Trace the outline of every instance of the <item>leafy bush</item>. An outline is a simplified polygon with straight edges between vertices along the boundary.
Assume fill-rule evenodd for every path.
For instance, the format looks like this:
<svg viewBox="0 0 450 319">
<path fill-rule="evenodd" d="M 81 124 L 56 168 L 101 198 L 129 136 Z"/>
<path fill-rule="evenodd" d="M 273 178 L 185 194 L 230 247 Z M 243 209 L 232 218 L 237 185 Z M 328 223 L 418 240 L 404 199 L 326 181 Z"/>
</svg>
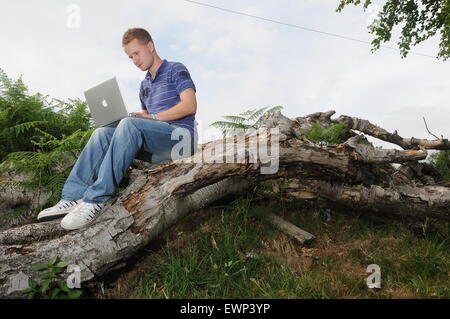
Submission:
<svg viewBox="0 0 450 319">
<path fill-rule="evenodd" d="M 441 176 L 440 181 L 443 182 L 450 182 L 450 151 L 446 150 L 448 151 L 441 151 L 431 154 L 429 158 L 429 163 L 439 172 Z"/>
<path fill-rule="evenodd" d="M 332 124 L 329 128 L 325 128 L 318 123 L 314 122 L 311 126 L 310 130 L 301 129 L 301 133 L 309 140 L 315 142 L 324 142 L 328 144 L 338 144 L 343 142 L 343 136 L 345 125 L 345 123 L 340 123 Z"/>
<path fill-rule="evenodd" d="M 21 186 L 39 190 L 44 187 L 53 192 L 48 204 L 55 204 L 58 200 L 65 181 L 79 153 L 87 142 L 93 130 L 90 116 L 86 103 L 79 100 L 71 99 L 67 102 L 49 98 L 39 93 L 30 95 L 21 78 L 15 81 L 11 80 L 0 68 L 0 170 L 16 170 L 30 177 L 25 181 L 0 181 L 0 187 L 14 187 Z"/>
<path fill-rule="evenodd" d="M 78 130 L 85 131 L 91 127 L 91 119 L 85 103 L 79 100 L 69 99 L 69 102 L 48 98 L 39 93 L 32 95 L 28 95 L 28 90 L 20 78 L 16 81 L 11 80 L 0 68 L 0 161 L 4 160 L 7 154 L 18 151 L 36 151 L 36 146 L 32 141 L 46 136 L 46 133 L 56 138 L 61 140 L 70 135 Z"/>
<path fill-rule="evenodd" d="M 33 271 L 38 271 L 47 270 L 47 272 L 38 277 L 43 281 L 38 282 L 29 278 L 29 287 L 22 291 L 22 293 L 26 294 L 29 299 L 60 299 L 64 298 L 75 299 L 80 297 L 81 291 L 76 289 L 70 288 L 63 282 L 59 280 L 56 280 L 59 274 L 67 267 L 68 263 L 66 262 L 57 262 L 59 258 L 55 257 L 45 264 L 40 264 L 32 268 Z"/>
</svg>

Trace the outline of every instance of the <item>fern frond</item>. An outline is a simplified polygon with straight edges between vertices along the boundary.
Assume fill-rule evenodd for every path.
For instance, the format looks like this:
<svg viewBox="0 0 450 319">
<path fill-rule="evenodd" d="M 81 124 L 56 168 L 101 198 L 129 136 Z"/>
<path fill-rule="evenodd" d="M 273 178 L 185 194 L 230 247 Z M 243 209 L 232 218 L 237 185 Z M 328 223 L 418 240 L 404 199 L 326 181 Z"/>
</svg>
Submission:
<svg viewBox="0 0 450 319">
<path fill-rule="evenodd" d="M 36 184 L 30 181 L 0 181 L 0 189 L 12 189 L 20 187 L 27 189 L 31 189 L 35 188 Z"/>
<path fill-rule="evenodd" d="M 250 109 L 252 110 L 248 110 L 242 113 L 239 113 L 240 116 L 247 117 L 251 116 L 256 110 L 257 109 Z"/>
<path fill-rule="evenodd" d="M 35 126 L 35 130 L 40 133 L 46 138 L 50 140 L 56 140 L 57 138 L 51 134 L 43 130 L 36 127 Z"/>
<path fill-rule="evenodd" d="M 266 113 L 270 113 L 271 114 L 282 110 L 283 108 L 283 106 L 279 105 L 277 106 L 275 106 L 267 110 Z"/>
<path fill-rule="evenodd" d="M 9 153 L 6 158 L 5 161 L 25 161 L 30 162 L 37 161 L 39 156 L 38 153 L 34 152 L 22 151 L 17 152 Z M 1 166 L 3 163 L 0 164 Z"/>
<path fill-rule="evenodd" d="M 46 188 L 54 193 L 61 193 L 62 190 L 68 176 L 66 174 L 62 173 L 61 174 L 57 174 L 49 176 L 45 181 L 46 183 Z"/>
<path fill-rule="evenodd" d="M 254 126 L 257 128 L 260 127 L 261 122 L 263 121 L 265 113 L 266 114 L 272 114 L 279 111 L 283 109 L 283 106 L 275 106 L 265 111 L 258 119 L 253 125 Z"/>
<path fill-rule="evenodd" d="M 251 127 L 250 125 L 237 123 L 222 121 L 219 121 L 212 123 L 210 126 L 224 130 L 247 129 Z"/>
<path fill-rule="evenodd" d="M 82 148 L 86 145 L 88 141 L 95 129 L 96 128 L 92 128 L 86 131 L 85 131 L 80 141 L 80 148 Z"/>
<path fill-rule="evenodd" d="M 239 116 L 234 116 L 230 115 L 232 116 L 221 116 L 224 118 L 227 120 L 228 120 L 234 123 L 244 123 L 247 119 L 243 117 Z"/>
<path fill-rule="evenodd" d="M 260 118 L 265 112 L 265 110 L 269 107 L 267 106 L 262 108 L 261 108 L 252 113 L 248 119 L 249 122 L 254 121 L 256 119 Z"/>
<path fill-rule="evenodd" d="M 38 128 L 36 127 L 40 125 L 44 125 L 48 122 L 44 121 L 31 121 L 29 122 L 21 123 L 11 127 L 6 128 L 1 131 L 0 135 L 2 138 L 13 137 L 15 138 L 19 136 L 33 128 Z"/>
</svg>

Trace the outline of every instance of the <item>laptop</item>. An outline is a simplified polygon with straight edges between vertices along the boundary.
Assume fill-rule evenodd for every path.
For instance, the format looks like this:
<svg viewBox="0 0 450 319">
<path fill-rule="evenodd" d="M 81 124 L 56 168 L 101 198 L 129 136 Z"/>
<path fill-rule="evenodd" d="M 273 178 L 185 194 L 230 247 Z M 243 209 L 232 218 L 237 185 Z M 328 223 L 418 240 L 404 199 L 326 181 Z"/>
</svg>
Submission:
<svg viewBox="0 0 450 319">
<path fill-rule="evenodd" d="M 95 126 L 100 127 L 105 126 L 128 116 L 128 113 L 121 95 L 117 80 L 115 77 L 106 81 L 84 92 L 85 97 L 91 113 Z"/>
</svg>

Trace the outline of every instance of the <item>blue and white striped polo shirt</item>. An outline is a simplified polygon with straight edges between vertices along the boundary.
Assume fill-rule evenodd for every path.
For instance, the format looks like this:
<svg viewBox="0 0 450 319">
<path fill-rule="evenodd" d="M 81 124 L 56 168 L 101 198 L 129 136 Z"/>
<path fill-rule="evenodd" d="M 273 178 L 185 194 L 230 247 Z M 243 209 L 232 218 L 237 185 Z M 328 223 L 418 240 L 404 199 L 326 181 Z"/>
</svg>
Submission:
<svg viewBox="0 0 450 319">
<path fill-rule="evenodd" d="M 149 113 L 158 113 L 168 109 L 174 106 L 180 102 L 180 95 L 182 91 L 188 88 L 192 88 L 196 90 L 195 86 L 186 67 L 182 63 L 176 62 L 171 62 L 164 59 L 157 71 L 154 80 L 148 71 L 145 78 L 141 83 L 140 94 L 141 106 L 143 110 L 147 109 Z M 194 137 L 194 130 L 195 114 L 192 114 L 180 119 L 169 121 L 167 123 L 186 128 L 190 131 L 192 137 Z"/>
</svg>

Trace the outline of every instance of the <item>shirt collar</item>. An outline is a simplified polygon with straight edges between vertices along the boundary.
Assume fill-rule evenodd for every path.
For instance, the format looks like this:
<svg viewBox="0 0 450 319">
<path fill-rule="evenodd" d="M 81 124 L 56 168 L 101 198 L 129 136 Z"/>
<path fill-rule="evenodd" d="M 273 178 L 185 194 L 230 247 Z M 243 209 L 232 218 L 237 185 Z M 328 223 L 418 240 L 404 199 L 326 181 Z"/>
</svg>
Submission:
<svg viewBox="0 0 450 319">
<path fill-rule="evenodd" d="M 164 59 L 162 63 L 159 67 L 156 72 L 155 79 L 152 79 L 151 75 L 149 71 L 147 71 L 146 78 L 147 80 L 151 80 L 152 82 L 156 80 L 159 74 L 164 71 L 164 70 L 167 66 L 168 63 L 166 59 Z"/>
</svg>

